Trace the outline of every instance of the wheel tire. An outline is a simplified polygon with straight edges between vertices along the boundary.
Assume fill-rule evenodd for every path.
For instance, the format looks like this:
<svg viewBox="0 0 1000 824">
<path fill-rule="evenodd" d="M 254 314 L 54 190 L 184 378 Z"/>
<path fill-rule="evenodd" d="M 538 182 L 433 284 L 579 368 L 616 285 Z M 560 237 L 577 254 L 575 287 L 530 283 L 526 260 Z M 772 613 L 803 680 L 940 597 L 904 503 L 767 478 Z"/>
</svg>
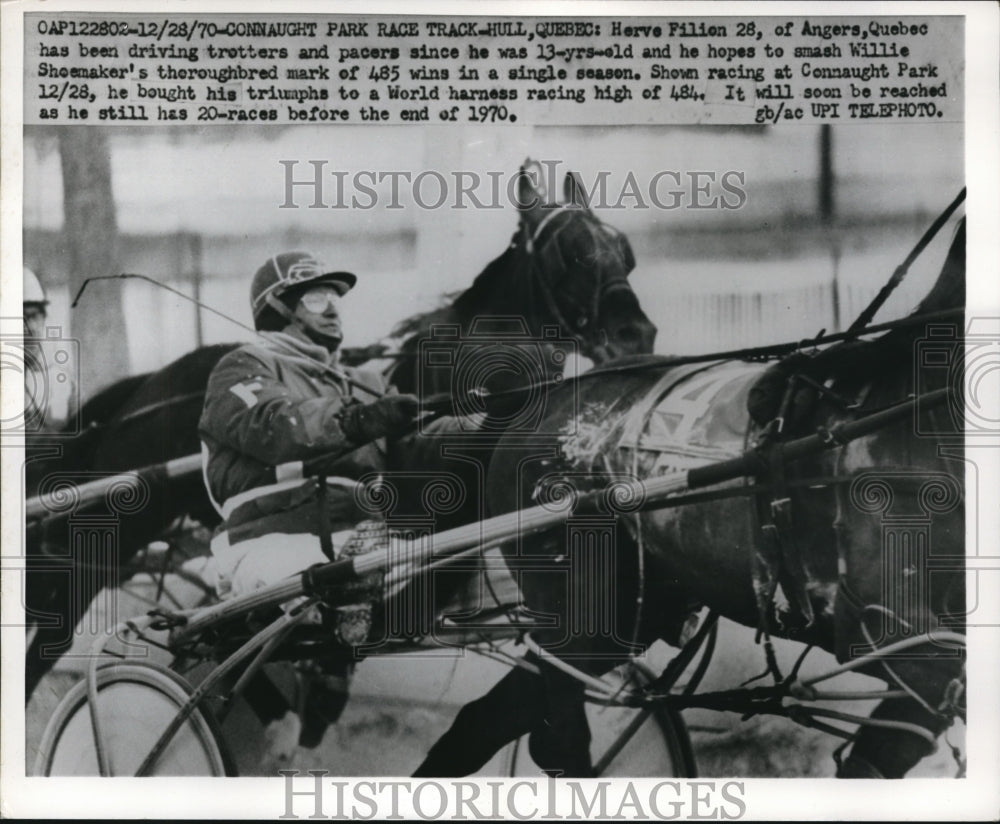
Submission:
<svg viewBox="0 0 1000 824">
<path fill-rule="evenodd" d="M 192 689 L 180 676 L 160 666 L 147 662 L 106 663 L 98 669 L 98 694 L 103 732 L 113 776 L 132 776 L 164 730 L 189 699 Z M 70 690 L 57 707 L 43 733 L 35 766 L 35 774 L 46 776 L 95 776 L 100 774 L 88 702 L 86 681 L 81 681 Z M 159 776 L 231 776 L 237 774 L 215 718 L 198 706 L 179 729 L 149 774 Z"/>
<path fill-rule="evenodd" d="M 644 709 L 610 706 L 587 700 L 586 710 L 592 734 L 591 755 L 596 777 L 697 777 L 697 767 L 686 724 L 678 711 L 662 706 L 655 706 Z M 526 736 L 511 744 L 507 756 L 508 776 L 540 775 L 541 770 L 529 756 Z M 634 683 L 641 686 L 653 677 L 645 669 L 633 663 L 631 675 Z M 613 746 L 622 748 L 602 769 L 601 764 Z M 636 720 L 640 714 L 646 715 L 643 723 Z"/>
</svg>

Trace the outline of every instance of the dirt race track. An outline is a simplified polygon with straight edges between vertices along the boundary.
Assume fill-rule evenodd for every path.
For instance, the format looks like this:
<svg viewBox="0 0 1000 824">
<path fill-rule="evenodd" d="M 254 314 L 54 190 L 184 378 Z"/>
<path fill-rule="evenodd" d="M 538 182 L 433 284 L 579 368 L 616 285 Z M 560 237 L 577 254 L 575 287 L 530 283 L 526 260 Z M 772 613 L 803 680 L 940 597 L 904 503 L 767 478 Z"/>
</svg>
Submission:
<svg viewBox="0 0 1000 824">
<path fill-rule="evenodd" d="M 396 657 L 364 660 L 357 667 L 350 700 L 338 722 L 329 728 L 319 747 L 307 749 L 293 745 L 296 721 L 291 717 L 265 731 L 245 705 L 236 706 L 222 728 L 242 776 L 273 776 L 281 769 L 324 769 L 334 776 L 397 776 L 410 774 L 434 741 L 448 727 L 461 704 L 485 692 L 506 671 L 503 665 L 470 653 L 450 657 L 412 653 Z M 683 713 L 691 735 L 699 775 L 706 777 L 830 777 L 836 768 L 831 754 L 841 741 L 833 736 L 800 726 L 785 718 L 758 716 L 742 722 L 737 714 L 689 709 Z M 763 650 L 753 643 L 753 631 L 725 621 L 721 622 L 718 644 L 701 690 L 730 689 L 764 669 Z M 80 679 L 86 659 L 65 657 L 43 681 L 26 709 L 26 767 L 31 772 L 44 726 L 60 698 Z M 656 735 L 643 735 L 613 763 L 615 775 L 648 775 L 658 756 Z M 911 772 L 911 777 L 952 777 L 957 768 L 948 747 L 942 740 L 937 751 Z M 72 653 L 83 653 L 91 646 L 94 628 L 105 624 L 94 608 L 78 629 Z M 848 673 L 826 683 L 829 689 L 881 688 L 881 682 Z M 802 667 L 802 674 L 819 673 L 835 663 L 832 657 L 814 649 Z M 142 614 L 148 606 L 122 592 L 115 611 L 120 615 Z M 778 641 L 779 661 L 786 673 L 802 649 L 799 645 Z M 508 774 L 510 752 L 502 752 L 478 774 L 494 776 Z M 839 702 L 826 705 L 842 711 L 868 714 L 871 702 Z M 964 748 L 964 728 L 959 721 L 949 732 L 950 741 Z M 666 647 L 652 650 L 650 656 L 665 661 L 671 652 Z M 280 687 L 282 671 L 275 672 Z"/>
</svg>

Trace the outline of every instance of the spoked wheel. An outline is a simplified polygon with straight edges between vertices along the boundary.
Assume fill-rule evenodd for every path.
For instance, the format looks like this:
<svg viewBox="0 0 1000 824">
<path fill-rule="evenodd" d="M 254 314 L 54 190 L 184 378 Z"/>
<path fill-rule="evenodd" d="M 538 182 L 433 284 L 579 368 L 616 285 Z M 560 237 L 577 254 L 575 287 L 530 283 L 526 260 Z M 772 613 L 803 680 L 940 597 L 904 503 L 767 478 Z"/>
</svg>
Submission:
<svg viewBox="0 0 1000 824">
<path fill-rule="evenodd" d="M 685 723 L 679 712 L 663 707 L 634 708 L 608 705 L 587 700 L 586 710 L 591 732 L 591 758 L 596 776 L 619 777 L 693 777 L 697 775 L 696 763 Z M 528 740 L 526 736 L 511 744 L 508 756 L 508 774 L 512 776 L 540 775 L 541 771 L 529 755 Z M 632 686 L 641 686 L 651 680 L 650 672 L 634 663 L 607 675 L 605 679 L 617 685 L 626 680 Z"/>
<path fill-rule="evenodd" d="M 98 707 L 103 741 L 111 776 L 133 776 L 159 737 L 188 701 L 192 688 L 175 673 L 149 662 L 108 662 L 98 670 Z M 48 776 L 100 776 L 95 736 L 87 695 L 86 682 L 82 681 L 70 690 L 56 709 L 43 734 L 34 774 Z M 159 776 L 219 776 L 236 775 L 215 719 L 199 707 L 185 721 L 154 765 L 149 774 Z"/>
</svg>

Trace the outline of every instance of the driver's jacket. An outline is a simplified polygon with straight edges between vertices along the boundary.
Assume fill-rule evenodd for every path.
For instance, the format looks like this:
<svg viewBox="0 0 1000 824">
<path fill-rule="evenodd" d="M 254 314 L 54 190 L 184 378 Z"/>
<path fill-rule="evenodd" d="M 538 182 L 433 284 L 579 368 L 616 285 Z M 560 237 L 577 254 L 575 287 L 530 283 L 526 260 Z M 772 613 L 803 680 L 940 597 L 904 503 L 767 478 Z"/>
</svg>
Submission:
<svg viewBox="0 0 1000 824">
<path fill-rule="evenodd" d="M 250 343 L 224 356 L 209 378 L 203 412 L 199 423 L 206 486 L 216 507 L 224 517 L 230 545 L 268 533 L 314 533 L 348 528 L 365 516 L 357 507 L 351 480 L 384 468 L 385 441 L 359 445 L 349 440 L 341 429 L 339 413 L 349 404 L 372 401 L 387 390 L 384 380 L 377 374 L 339 366 L 326 350 L 290 333 L 264 333 L 260 342 Z M 344 456 L 323 466 L 330 479 L 324 495 L 325 516 L 319 511 L 317 480 L 303 477 L 302 461 L 330 453 L 345 452 Z M 370 394 L 343 381 L 325 369 L 329 365 L 373 390 Z"/>
</svg>

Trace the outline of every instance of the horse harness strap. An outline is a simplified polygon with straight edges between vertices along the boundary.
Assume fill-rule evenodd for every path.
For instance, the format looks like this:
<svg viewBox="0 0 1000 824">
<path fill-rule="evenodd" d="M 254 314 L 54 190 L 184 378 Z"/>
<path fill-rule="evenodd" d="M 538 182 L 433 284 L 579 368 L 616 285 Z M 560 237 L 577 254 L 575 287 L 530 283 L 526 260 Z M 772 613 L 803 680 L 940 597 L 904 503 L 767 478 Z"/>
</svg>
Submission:
<svg viewBox="0 0 1000 824">
<path fill-rule="evenodd" d="M 580 210 L 580 208 L 569 204 L 566 204 L 557 209 L 552 209 L 538 224 L 533 233 L 527 236 L 526 241 L 526 249 L 529 254 L 533 254 L 535 250 L 535 245 L 539 239 L 543 231 L 552 220 L 558 215 L 565 214 L 572 210 Z"/>
<path fill-rule="evenodd" d="M 754 552 L 752 567 L 758 613 L 758 636 L 768 637 L 774 597 L 780 582 L 791 609 L 797 609 L 806 629 L 814 623 L 815 615 L 807 588 L 807 577 L 802 553 L 795 539 L 792 500 L 786 473 L 784 443 L 788 430 L 797 391 L 804 386 L 831 401 L 845 411 L 859 409 L 870 387 L 864 387 L 857 398 L 852 401 L 841 396 L 822 382 L 796 371 L 788 376 L 777 413 L 764 427 L 758 440 L 761 470 L 755 477 L 755 482 L 768 487 L 767 493 L 757 493 L 754 511 L 761 538 Z M 846 443 L 835 429 L 818 426 L 816 432 L 828 443 Z"/>
<path fill-rule="evenodd" d="M 813 624 L 815 617 L 806 587 L 806 576 L 802 556 L 795 541 L 791 499 L 786 479 L 784 448 L 780 441 L 767 448 L 765 462 L 766 481 L 772 486 L 770 494 L 757 496 L 757 506 L 761 535 L 761 546 L 755 557 L 756 564 L 760 569 L 765 586 L 758 589 L 758 609 L 764 608 L 760 629 L 766 631 L 770 605 L 780 579 L 789 592 L 785 593 L 801 613 L 807 628 Z"/>
<path fill-rule="evenodd" d="M 317 488 L 318 526 L 320 546 L 323 553 L 330 561 L 336 560 L 333 545 L 329 510 L 327 506 L 327 479 L 324 474 L 317 477 Z"/>
<path fill-rule="evenodd" d="M 796 382 L 794 374 L 787 381 L 777 415 L 764 427 L 758 442 L 761 470 L 755 477 L 755 483 L 769 486 L 769 492 L 755 495 L 754 516 L 760 536 L 753 553 L 752 570 L 758 615 L 757 642 L 763 636 L 768 654 L 768 666 L 774 675 L 776 671 L 770 646 L 771 611 L 780 578 L 784 578 L 792 592 L 784 594 L 795 601 L 808 627 L 814 622 L 814 614 L 804 584 L 805 577 L 800 555 L 795 544 L 791 508 L 791 499 L 786 480 L 784 448 L 781 440 L 794 395 Z"/>
<path fill-rule="evenodd" d="M 577 207 L 567 205 L 551 211 L 538 225 L 533 233 L 527 236 L 525 247 L 533 263 L 537 265 L 536 261 L 537 255 L 547 255 L 555 237 L 563 227 L 553 229 L 551 237 L 547 238 L 545 244 L 538 244 L 544 229 L 548 228 L 556 217 L 580 211 Z M 547 309 L 558 326 L 566 330 L 572 330 L 575 337 L 579 326 L 566 318 L 555 298 L 548 280 L 542 275 L 533 280 L 540 293 Z M 599 299 L 599 290 L 595 290 L 593 305 L 587 308 L 589 314 L 587 318 L 588 322 L 596 318 L 597 306 Z M 565 264 L 557 244 L 555 250 L 560 268 L 565 268 Z"/>
</svg>

